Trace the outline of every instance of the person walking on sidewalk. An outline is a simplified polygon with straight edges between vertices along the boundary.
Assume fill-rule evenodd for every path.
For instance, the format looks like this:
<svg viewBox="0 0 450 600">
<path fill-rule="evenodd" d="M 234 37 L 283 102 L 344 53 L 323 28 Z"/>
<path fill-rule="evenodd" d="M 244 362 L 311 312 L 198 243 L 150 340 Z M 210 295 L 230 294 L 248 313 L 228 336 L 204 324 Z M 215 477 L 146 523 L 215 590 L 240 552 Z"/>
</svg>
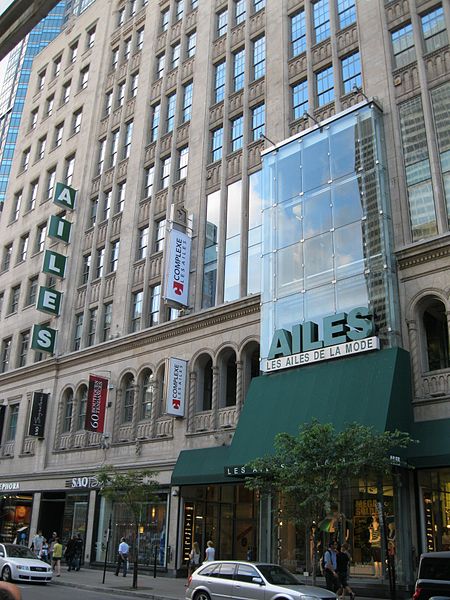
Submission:
<svg viewBox="0 0 450 600">
<path fill-rule="evenodd" d="M 205 562 L 214 561 L 215 557 L 215 550 L 213 542 L 210 539 L 207 543 L 207 547 L 205 551 Z"/>
<path fill-rule="evenodd" d="M 74 565 L 76 546 L 76 540 L 75 536 L 72 536 L 67 543 L 64 555 L 69 572 L 75 569 Z"/>
<path fill-rule="evenodd" d="M 336 541 L 330 541 L 328 548 L 324 555 L 324 573 L 326 581 L 326 588 L 333 592 L 337 592 L 340 586 L 337 570 L 337 555 L 336 548 L 337 544 Z"/>
<path fill-rule="evenodd" d="M 189 555 L 188 572 L 188 579 L 195 570 L 199 567 L 200 563 L 200 558 L 201 554 L 199 544 L 195 541 L 193 544 L 191 551 Z"/>
<path fill-rule="evenodd" d="M 346 592 L 349 594 L 350 600 L 354 600 L 355 596 L 351 588 L 348 583 L 348 579 L 349 575 L 351 558 L 348 549 L 348 544 L 343 544 L 342 547 L 338 544 L 337 550 L 337 554 L 336 558 L 337 568 L 336 568 L 338 576 L 340 587 L 337 593 L 341 600 L 344 600 Z"/>
<path fill-rule="evenodd" d="M 53 570 L 58 578 L 60 575 L 61 564 L 61 560 L 63 553 L 63 548 L 58 537 L 57 539 L 56 537 L 53 547 L 52 564 Z"/>
<path fill-rule="evenodd" d="M 118 576 L 122 567 L 123 573 L 123 577 L 126 577 L 127 571 L 128 558 L 129 550 L 129 546 L 126 541 L 124 537 L 122 537 L 118 549 L 117 563 L 115 575 Z"/>
</svg>

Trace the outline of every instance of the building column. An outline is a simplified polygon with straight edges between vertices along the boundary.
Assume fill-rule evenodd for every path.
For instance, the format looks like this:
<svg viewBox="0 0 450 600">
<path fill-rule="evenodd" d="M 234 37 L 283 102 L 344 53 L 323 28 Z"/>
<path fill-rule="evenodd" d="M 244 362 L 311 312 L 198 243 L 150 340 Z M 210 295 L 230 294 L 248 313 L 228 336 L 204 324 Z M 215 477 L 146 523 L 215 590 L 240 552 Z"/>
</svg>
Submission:
<svg viewBox="0 0 450 600">
<path fill-rule="evenodd" d="M 418 338 L 417 324 L 416 320 L 407 320 L 407 324 L 411 357 L 413 378 L 414 398 L 422 397 L 422 393 L 421 376 L 422 370 L 420 356 L 420 350 Z"/>
<path fill-rule="evenodd" d="M 197 374 L 195 371 L 189 374 L 189 394 L 188 399 L 187 422 L 187 429 L 188 433 L 192 433 L 194 430 L 194 424 L 196 405 Z"/>
<path fill-rule="evenodd" d="M 93 541 L 94 523 L 95 516 L 96 496 L 97 493 L 96 490 L 90 490 L 89 496 L 89 500 L 87 520 L 87 525 L 86 534 L 84 542 L 84 560 L 86 564 L 90 564 L 90 555 Z"/>
<path fill-rule="evenodd" d="M 40 511 L 41 497 L 42 496 L 41 492 L 36 492 L 33 497 L 32 515 L 31 516 L 29 535 L 29 545 L 31 542 L 31 540 L 37 532 L 38 524 L 38 520 Z"/>
<path fill-rule="evenodd" d="M 219 392 L 219 367 L 216 365 L 212 367 L 213 378 L 212 385 L 212 401 L 211 408 L 212 416 L 211 425 L 213 430 L 216 430 L 218 426 L 218 416 L 219 400 L 218 396 Z"/>
<path fill-rule="evenodd" d="M 243 403 L 243 362 L 239 360 L 236 360 L 236 424 L 238 419 L 238 418 L 242 409 Z"/>
</svg>

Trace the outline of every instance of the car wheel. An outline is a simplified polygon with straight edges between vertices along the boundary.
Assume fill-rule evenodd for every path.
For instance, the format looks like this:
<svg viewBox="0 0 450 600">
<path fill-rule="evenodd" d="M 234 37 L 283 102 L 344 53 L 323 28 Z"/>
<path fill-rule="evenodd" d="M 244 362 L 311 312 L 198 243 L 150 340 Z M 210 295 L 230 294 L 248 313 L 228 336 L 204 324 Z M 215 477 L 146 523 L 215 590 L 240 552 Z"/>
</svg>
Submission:
<svg viewBox="0 0 450 600">
<path fill-rule="evenodd" d="M 2 571 L 1 577 L 3 581 L 10 582 L 12 581 L 12 575 L 11 570 L 9 566 L 5 566 Z"/>
<path fill-rule="evenodd" d="M 195 594 L 194 599 L 195 600 L 210 600 L 210 598 L 209 594 L 205 591 L 199 591 Z"/>
</svg>

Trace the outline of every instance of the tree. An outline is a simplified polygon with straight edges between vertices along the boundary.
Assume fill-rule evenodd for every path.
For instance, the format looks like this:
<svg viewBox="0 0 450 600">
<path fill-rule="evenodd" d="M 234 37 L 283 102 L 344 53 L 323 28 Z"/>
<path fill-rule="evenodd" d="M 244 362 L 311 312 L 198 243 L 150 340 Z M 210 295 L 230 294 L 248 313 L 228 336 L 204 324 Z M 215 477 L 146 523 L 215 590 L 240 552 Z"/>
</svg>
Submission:
<svg viewBox="0 0 450 600">
<path fill-rule="evenodd" d="M 133 519 L 134 539 L 132 542 L 133 578 L 132 587 L 136 589 L 138 580 L 138 550 L 139 528 L 141 523 L 142 511 L 142 504 L 151 502 L 156 499 L 156 492 L 159 484 L 154 478 L 159 474 L 148 470 L 134 470 L 125 472 L 121 472 L 113 466 L 104 465 L 97 474 L 97 478 L 101 487 L 100 490 L 101 495 L 113 502 L 119 501 L 125 504 L 129 510 Z"/>
<path fill-rule="evenodd" d="M 325 516 L 340 487 L 346 485 L 351 479 L 366 478 L 370 475 L 380 479 L 392 470 L 392 453 L 401 448 L 405 448 L 413 441 L 408 434 L 397 430 L 380 433 L 369 427 L 355 423 L 340 432 L 336 432 L 332 424 L 322 424 L 315 420 L 310 423 L 301 425 L 297 437 L 283 432 L 276 435 L 274 442 L 274 454 L 254 460 L 250 466 L 256 471 L 256 475 L 246 479 L 247 487 L 270 493 L 277 493 L 283 496 L 285 515 L 295 523 L 304 526 L 309 530 Z M 313 538 L 313 581 L 315 584 L 317 567 L 317 526 Z"/>
</svg>

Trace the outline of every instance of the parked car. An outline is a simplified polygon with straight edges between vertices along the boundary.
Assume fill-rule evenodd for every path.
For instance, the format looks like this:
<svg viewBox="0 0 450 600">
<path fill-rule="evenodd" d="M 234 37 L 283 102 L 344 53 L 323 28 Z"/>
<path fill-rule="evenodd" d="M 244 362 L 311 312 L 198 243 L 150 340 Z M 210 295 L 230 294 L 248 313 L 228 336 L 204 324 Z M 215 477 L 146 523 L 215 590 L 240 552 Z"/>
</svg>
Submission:
<svg viewBox="0 0 450 600">
<path fill-rule="evenodd" d="M 331 600 L 337 597 L 334 593 L 322 588 L 304 584 L 294 575 L 279 565 L 275 564 L 239 561 L 213 561 L 204 564 L 190 576 L 186 590 L 186 600 L 307 600 L 316 599 Z"/>
<path fill-rule="evenodd" d="M 434 597 L 445 596 L 450 596 L 450 551 L 445 551 L 441 552 L 431 552 L 422 554 L 420 558 L 418 575 L 415 586 L 415 591 L 413 596 L 413 600 L 428 600 Z"/>
<path fill-rule="evenodd" d="M 0 545 L 0 576 L 3 581 L 32 581 L 45 583 L 52 580 L 53 573 L 51 567 L 45 562 L 37 558 L 33 552 L 25 546 L 5 543 Z"/>
</svg>

